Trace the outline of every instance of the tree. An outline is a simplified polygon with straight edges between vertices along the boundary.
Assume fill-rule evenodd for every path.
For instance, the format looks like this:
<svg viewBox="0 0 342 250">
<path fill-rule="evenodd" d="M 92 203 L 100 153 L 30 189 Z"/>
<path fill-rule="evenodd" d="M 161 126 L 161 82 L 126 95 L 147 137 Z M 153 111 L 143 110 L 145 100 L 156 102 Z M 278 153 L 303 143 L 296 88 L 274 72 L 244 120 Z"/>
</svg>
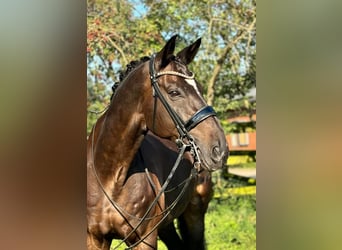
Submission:
<svg viewBox="0 0 342 250">
<path fill-rule="evenodd" d="M 225 118 L 230 110 L 237 110 L 241 112 L 248 112 L 255 108 L 255 102 L 251 102 L 247 95 L 250 90 L 256 86 L 256 0 L 205 0 L 191 1 L 185 0 L 175 1 L 129 0 L 131 1 L 88 0 L 88 79 L 92 82 L 97 81 L 95 85 L 88 84 L 88 88 L 92 88 L 97 84 L 102 84 L 109 90 L 114 81 L 118 81 L 118 73 L 120 69 L 124 69 L 128 62 L 153 53 L 159 50 L 170 36 L 177 33 L 180 35 L 180 48 L 202 36 L 202 42 L 201 49 L 190 67 L 196 74 L 196 79 L 203 85 L 208 103 L 214 106 L 221 118 Z M 96 92 L 88 91 L 91 95 Z"/>
<path fill-rule="evenodd" d="M 92 125 L 96 121 L 98 114 L 88 111 L 98 111 L 102 110 L 108 105 L 111 93 L 111 86 L 119 80 L 119 70 L 124 68 L 130 61 L 143 56 L 147 53 L 151 53 L 160 49 L 164 42 L 158 30 L 154 30 L 153 23 L 149 24 L 133 15 L 134 7 L 130 1 L 88 0 L 88 10 L 87 21 L 88 25 L 87 36 L 87 57 L 88 67 L 87 74 L 88 82 L 87 86 L 88 94 L 88 101 L 87 105 L 88 113 L 88 123 L 87 130 L 89 134 Z"/>
</svg>

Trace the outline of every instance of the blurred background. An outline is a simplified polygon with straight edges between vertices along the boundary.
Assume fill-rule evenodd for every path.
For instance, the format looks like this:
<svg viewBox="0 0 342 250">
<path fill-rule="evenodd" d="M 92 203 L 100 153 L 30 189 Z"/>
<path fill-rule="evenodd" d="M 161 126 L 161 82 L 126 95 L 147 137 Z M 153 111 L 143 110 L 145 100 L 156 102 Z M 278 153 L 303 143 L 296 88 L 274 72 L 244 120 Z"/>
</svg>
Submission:
<svg viewBox="0 0 342 250">
<path fill-rule="evenodd" d="M 108 97 L 110 92 L 99 94 L 110 89 L 112 82 L 94 80 L 89 68 L 91 57 L 97 54 L 88 31 L 96 29 L 95 12 L 104 2 L 35 0 L 23 1 L 4 1 L 0 10 L 0 29 L 1 33 L 0 54 L 0 194 L 2 199 L 0 208 L 1 232 L 0 240 L 4 249 L 85 249 L 86 221 L 85 207 L 86 181 L 86 141 L 90 109 L 101 110 L 101 105 L 89 101 L 89 85 L 99 84 L 97 96 Z M 342 206 L 341 195 L 342 162 L 340 157 L 341 141 L 341 41 L 341 1 L 270 1 L 258 0 L 258 156 L 257 249 L 340 249 L 342 244 L 340 235 Z M 110 27 L 110 33 L 127 34 L 123 28 L 128 23 L 133 24 L 127 30 L 141 29 L 138 22 L 130 22 L 145 16 L 146 27 L 153 28 L 145 34 L 159 34 L 159 38 L 151 35 L 143 39 L 141 32 L 134 33 L 135 43 L 124 37 L 128 47 L 120 45 L 127 61 L 134 60 L 157 50 L 170 35 L 178 32 L 184 45 L 202 36 L 201 52 L 191 66 L 198 80 L 204 87 L 207 100 L 211 98 L 208 92 L 210 80 L 221 51 L 239 37 L 240 28 L 253 23 L 254 14 L 245 20 L 247 13 L 231 13 L 219 7 L 232 3 L 238 6 L 243 3 L 247 11 L 252 2 L 230 1 L 189 1 L 176 5 L 171 1 L 145 1 L 141 10 L 137 1 L 106 1 L 116 5 L 106 12 L 116 13 L 111 19 L 100 16 L 100 20 L 114 21 L 117 15 L 131 15 Z M 244 58 L 253 58 L 253 41 L 246 57 L 240 54 L 247 46 L 248 36 L 242 35 L 241 46 L 230 50 L 214 83 L 213 104 L 220 113 L 221 120 L 234 118 L 223 108 L 235 103 L 242 110 L 253 110 L 252 90 L 241 96 L 228 93 L 227 88 L 238 91 L 235 83 L 242 83 L 242 89 L 250 86 L 245 84 L 254 59 L 246 62 Z M 118 81 L 117 71 L 127 63 L 120 54 L 115 54 L 113 68 L 112 81 Z M 154 5 L 159 7 L 162 14 L 167 8 L 168 14 L 158 20 L 162 28 L 148 16 Z M 251 241 L 228 234 L 231 248 Z M 241 125 L 228 121 L 226 128 L 228 133 L 239 134 L 239 130 L 233 130 Z M 254 209 L 253 199 L 249 199 L 244 206 L 247 212 Z M 145 50 L 126 53 L 131 43 Z M 211 30 L 205 17 L 215 17 L 222 21 L 213 21 Z M 96 67 L 100 59 L 93 59 L 94 71 L 101 72 Z M 201 12 L 196 10 L 204 5 L 213 7 Z M 103 44 L 103 50 L 115 47 L 107 45 L 109 40 Z M 254 221 L 247 224 L 254 233 Z M 229 229 L 234 228 L 236 221 L 230 221 Z M 249 104 L 240 106 L 239 100 L 245 100 Z M 204 63 L 208 59 L 203 71 L 199 62 Z M 233 24 L 242 17 L 238 27 Z M 228 195 L 222 192 L 223 202 Z M 236 164 L 245 164 L 236 158 Z M 222 25 L 221 38 L 218 25 Z M 213 206 L 220 202 L 214 198 Z M 234 203 L 237 198 L 233 197 L 229 201 Z M 209 209 L 208 214 L 219 209 Z M 132 11 L 127 4 L 135 6 Z M 209 50 L 211 42 L 216 45 Z M 236 214 L 245 213 L 237 209 Z M 183 7 L 190 12 L 182 11 Z"/>
<path fill-rule="evenodd" d="M 195 73 L 196 79 L 203 87 L 205 98 L 209 105 L 213 105 L 225 131 L 230 150 L 230 157 L 224 169 L 214 173 L 214 198 L 206 217 L 207 249 L 256 249 L 256 243 L 256 1 L 148 1 L 140 0 L 124 1 L 88 0 L 87 31 L 87 130 L 88 134 L 96 120 L 109 103 L 113 85 L 120 82 L 120 71 L 125 71 L 127 64 L 144 56 L 150 56 L 161 49 L 169 38 L 175 34 L 179 35 L 176 52 L 201 37 L 202 43 L 197 55 L 189 67 Z"/>
</svg>

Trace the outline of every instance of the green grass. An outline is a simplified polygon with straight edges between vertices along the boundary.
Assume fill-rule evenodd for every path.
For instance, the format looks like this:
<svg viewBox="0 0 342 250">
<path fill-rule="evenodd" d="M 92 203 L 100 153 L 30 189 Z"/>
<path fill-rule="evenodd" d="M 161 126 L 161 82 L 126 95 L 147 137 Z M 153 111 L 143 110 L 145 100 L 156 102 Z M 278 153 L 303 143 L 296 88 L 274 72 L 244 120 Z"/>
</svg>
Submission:
<svg viewBox="0 0 342 250">
<path fill-rule="evenodd" d="M 239 168 L 256 168 L 256 162 L 246 162 L 248 163 L 243 163 L 239 164 L 229 165 L 230 168 L 238 167 Z"/>
<path fill-rule="evenodd" d="M 216 184 L 215 187 L 214 199 L 210 202 L 205 222 L 205 234 L 208 250 L 249 250 L 256 249 L 256 182 L 254 181 L 253 183 L 246 179 L 230 177 L 222 178 L 224 171 L 223 169 L 220 174 L 219 172 L 213 174 L 213 180 Z"/>
<path fill-rule="evenodd" d="M 256 196 L 255 193 L 251 195 L 228 195 L 229 198 L 219 198 L 211 200 L 205 219 L 205 235 L 207 246 L 207 250 L 252 250 L 256 249 Z M 159 240 L 158 245 L 158 250 L 167 250 L 164 244 Z M 256 186 L 248 186 L 252 188 Z M 225 195 L 221 197 L 227 197 L 227 195 Z"/>
<path fill-rule="evenodd" d="M 212 200 L 209 206 L 208 212 L 206 215 L 205 224 L 206 228 L 205 233 L 208 250 L 225 250 L 229 249 L 236 250 L 245 250 L 256 249 L 256 200 L 255 195 L 247 196 L 233 196 L 225 200 L 218 202 L 218 200 Z"/>
<path fill-rule="evenodd" d="M 256 249 L 256 226 L 255 195 L 249 196 L 232 197 L 220 201 L 216 199 L 212 200 L 209 206 L 205 221 L 205 235 L 207 246 L 207 250 L 252 250 Z M 158 250 L 167 250 L 164 244 L 159 240 L 158 245 Z"/>
</svg>

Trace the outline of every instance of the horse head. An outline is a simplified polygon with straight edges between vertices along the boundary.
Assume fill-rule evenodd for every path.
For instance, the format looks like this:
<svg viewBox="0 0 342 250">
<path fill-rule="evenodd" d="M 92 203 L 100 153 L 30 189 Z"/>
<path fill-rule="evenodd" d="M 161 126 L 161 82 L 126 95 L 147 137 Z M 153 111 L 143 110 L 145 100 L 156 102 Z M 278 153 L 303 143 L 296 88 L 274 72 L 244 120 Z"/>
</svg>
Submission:
<svg viewBox="0 0 342 250">
<path fill-rule="evenodd" d="M 201 38 L 195 42 L 174 55 L 176 40 L 177 36 L 173 36 L 166 44 L 162 50 L 152 56 L 148 63 L 152 87 L 147 94 L 155 98 L 146 98 L 145 102 L 146 106 L 145 113 L 146 126 L 156 134 L 161 137 L 166 138 L 190 145 L 191 149 L 196 161 L 201 162 L 201 166 L 211 171 L 221 168 L 225 162 L 228 156 L 228 148 L 223 130 L 212 107 L 207 105 L 202 95 L 201 87 L 195 79 L 194 74 L 188 69 L 187 65 L 192 62 L 199 49 L 201 42 Z"/>
</svg>

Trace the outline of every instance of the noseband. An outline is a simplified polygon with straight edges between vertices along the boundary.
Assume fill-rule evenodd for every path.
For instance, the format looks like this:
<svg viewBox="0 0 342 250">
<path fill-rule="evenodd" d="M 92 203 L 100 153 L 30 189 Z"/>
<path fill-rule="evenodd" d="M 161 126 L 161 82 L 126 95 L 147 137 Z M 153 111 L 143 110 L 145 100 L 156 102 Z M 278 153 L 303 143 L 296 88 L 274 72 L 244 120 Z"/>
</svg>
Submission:
<svg viewBox="0 0 342 250">
<path fill-rule="evenodd" d="M 185 145 L 189 148 L 195 160 L 194 166 L 199 169 L 201 163 L 198 151 L 198 147 L 195 143 L 194 139 L 189 132 L 200 123 L 209 117 L 216 116 L 214 109 L 210 106 L 205 106 L 199 110 L 186 122 L 184 122 L 169 104 L 163 95 L 160 89 L 157 78 L 162 75 L 175 75 L 187 79 L 194 79 L 194 73 L 190 76 L 183 74 L 179 72 L 172 71 L 168 71 L 156 72 L 154 66 L 156 54 L 152 54 L 149 65 L 150 77 L 153 89 L 153 94 L 155 98 L 158 97 L 169 114 L 174 123 L 179 134 L 179 137 L 176 142 L 179 148 Z M 156 104 L 154 108 L 156 110 Z"/>
</svg>

